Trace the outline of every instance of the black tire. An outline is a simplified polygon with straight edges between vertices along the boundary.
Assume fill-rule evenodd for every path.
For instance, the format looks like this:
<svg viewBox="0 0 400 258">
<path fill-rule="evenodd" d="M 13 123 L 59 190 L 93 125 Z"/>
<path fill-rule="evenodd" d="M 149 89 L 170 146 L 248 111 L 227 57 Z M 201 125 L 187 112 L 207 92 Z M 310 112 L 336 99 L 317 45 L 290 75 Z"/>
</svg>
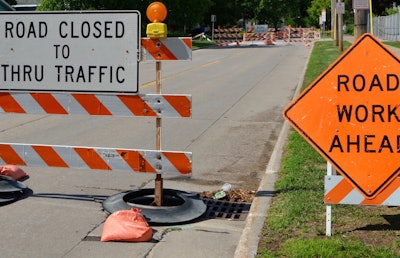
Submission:
<svg viewBox="0 0 400 258">
<path fill-rule="evenodd" d="M 119 210 L 129 210 L 134 207 L 142 210 L 142 213 L 146 218 L 150 224 L 176 224 L 191 221 L 199 217 L 205 213 L 207 207 L 206 207 L 205 203 L 194 194 L 172 189 L 163 189 L 164 202 L 163 206 L 154 206 L 149 203 L 153 198 L 149 198 L 154 194 L 154 189 L 140 189 L 121 193 L 111 196 L 103 202 L 103 207 L 105 211 L 111 214 L 112 213 Z"/>
</svg>

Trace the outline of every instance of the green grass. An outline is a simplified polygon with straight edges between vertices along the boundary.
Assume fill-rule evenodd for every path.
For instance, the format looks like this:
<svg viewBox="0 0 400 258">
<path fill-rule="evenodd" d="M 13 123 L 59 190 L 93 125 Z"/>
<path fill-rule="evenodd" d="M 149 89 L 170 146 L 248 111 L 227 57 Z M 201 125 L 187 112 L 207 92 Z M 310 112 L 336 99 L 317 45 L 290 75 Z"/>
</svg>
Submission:
<svg viewBox="0 0 400 258">
<path fill-rule="evenodd" d="M 387 42 L 383 42 L 384 44 L 399 48 L 400 48 L 400 42 L 393 42 L 389 41 Z"/>
<path fill-rule="evenodd" d="M 192 48 L 195 49 L 201 48 L 208 47 L 216 45 L 217 44 L 213 41 L 201 40 L 193 40 L 192 43 Z"/>
<path fill-rule="evenodd" d="M 324 177 L 326 173 L 326 161 L 296 132 L 292 128 L 282 161 L 279 177 L 275 185 L 276 195 L 273 200 L 268 212 L 258 250 L 258 257 L 400 257 L 400 241 L 398 237 L 400 233 L 400 213 L 398 208 L 378 207 L 350 205 L 333 205 L 332 210 L 332 224 L 333 236 L 325 237 L 325 205 L 323 201 L 324 195 Z M 338 58 L 341 54 L 331 41 L 321 41 L 315 43 L 304 80 L 304 87 L 310 84 L 333 62 Z M 386 220 L 390 217 L 397 221 L 394 225 Z M 348 48 L 350 44 L 346 41 L 344 47 Z"/>
</svg>

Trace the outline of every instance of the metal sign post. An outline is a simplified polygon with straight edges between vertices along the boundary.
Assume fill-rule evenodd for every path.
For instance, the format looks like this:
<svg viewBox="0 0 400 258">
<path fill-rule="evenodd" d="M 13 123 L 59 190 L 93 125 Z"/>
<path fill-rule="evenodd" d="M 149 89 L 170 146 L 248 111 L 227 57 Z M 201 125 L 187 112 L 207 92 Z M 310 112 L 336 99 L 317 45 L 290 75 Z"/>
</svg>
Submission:
<svg viewBox="0 0 400 258">
<path fill-rule="evenodd" d="M 214 39 L 214 24 L 216 21 L 216 15 L 211 15 L 212 29 L 212 42 Z"/>
<path fill-rule="evenodd" d="M 332 215 L 332 204 L 328 203 L 327 205 L 326 203 L 326 236 L 332 236 Z M 336 175 L 337 173 L 336 171 L 328 161 L 327 164 L 327 176 L 329 176 Z"/>
</svg>

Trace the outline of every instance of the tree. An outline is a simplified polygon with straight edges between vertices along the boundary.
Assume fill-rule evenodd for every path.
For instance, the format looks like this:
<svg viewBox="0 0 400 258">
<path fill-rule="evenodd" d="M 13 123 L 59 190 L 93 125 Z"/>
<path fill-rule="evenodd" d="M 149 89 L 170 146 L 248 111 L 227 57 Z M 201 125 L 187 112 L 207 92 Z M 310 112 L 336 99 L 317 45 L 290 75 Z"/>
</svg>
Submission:
<svg viewBox="0 0 400 258">
<path fill-rule="evenodd" d="M 287 8 L 285 8 L 287 1 L 283 0 L 260 0 L 257 10 L 258 11 L 257 16 L 257 20 L 258 20 L 262 23 L 267 23 L 276 28 L 283 22 L 283 18 L 285 17 L 285 12 Z"/>
<path fill-rule="evenodd" d="M 393 4 L 400 5 L 400 1 L 398 0 L 397 1 L 393 0 L 382 0 L 376 1 L 372 1 L 373 11 L 374 14 L 379 15 L 387 15 L 387 9 L 393 7 Z"/>
<path fill-rule="evenodd" d="M 41 0 L 41 4 L 37 10 L 139 10 L 142 15 L 142 22 L 143 28 L 149 22 L 146 17 L 146 10 L 149 4 L 155 1 L 145 0 Z M 193 0 L 189 1 L 183 0 L 164 0 L 163 2 L 168 9 L 168 13 L 167 18 L 164 22 L 168 25 L 169 29 L 175 29 L 185 30 L 199 24 L 203 21 L 205 13 L 208 11 L 211 5 L 211 0 Z"/>
<path fill-rule="evenodd" d="M 331 0 L 312 0 L 311 5 L 307 10 L 307 12 L 309 16 L 310 25 L 317 26 L 319 26 L 319 18 L 324 7 L 326 10 L 326 24 L 330 24 L 331 10 Z"/>
<path fill-rule="evenodd" d="M 166 22 L 171 29 L 180 29 L 186 32 L 187 29 L 190 29 L 197 25 L 203 24 L 205 15 L 209 9 L 212 4 L 211 0 L 193 0 L 189 1 L 183 0 L 166 0 L 162 2 L 167 6 L 168 10 L 168 16 Z"/>
</svg>

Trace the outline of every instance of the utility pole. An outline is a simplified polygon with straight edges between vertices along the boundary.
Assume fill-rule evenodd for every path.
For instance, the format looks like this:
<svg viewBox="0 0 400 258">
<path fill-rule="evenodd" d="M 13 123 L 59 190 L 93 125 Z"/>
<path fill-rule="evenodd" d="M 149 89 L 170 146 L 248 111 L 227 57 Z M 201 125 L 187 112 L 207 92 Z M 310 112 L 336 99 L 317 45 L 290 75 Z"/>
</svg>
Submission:
<svg viewBox="0 0 400 258">
<path fill-rule="evenodd" d="M 331 0 L 331 24 L 332 38 L 335 45 L 336 47 L 337 45 L 337 28 L 336 17 L 335 8 L 336 4 L 336 0 Z"/>
<path fill-rule="evenodd" d="M 343 49 L 343 16 L 345 9 L 344 7 L 344 3 L 342 3 L 342 0 L 338 0 L 338 4 L 336 10 L 336 12 L 338 16 L 338 36 L 338 41 L 339 49 L 342 53 Z M 338 10 L 339 4 L 342 8 L 343 9 Z"/>
<path fill-rule="evenodd" d="M 354 31 L 355 40 L 359 38 L 362 35 L 367 32 L 368 14 L 368 10 L 356 9 L 354 15 L 354 22 L 355 26 Z"/>
</svg>

